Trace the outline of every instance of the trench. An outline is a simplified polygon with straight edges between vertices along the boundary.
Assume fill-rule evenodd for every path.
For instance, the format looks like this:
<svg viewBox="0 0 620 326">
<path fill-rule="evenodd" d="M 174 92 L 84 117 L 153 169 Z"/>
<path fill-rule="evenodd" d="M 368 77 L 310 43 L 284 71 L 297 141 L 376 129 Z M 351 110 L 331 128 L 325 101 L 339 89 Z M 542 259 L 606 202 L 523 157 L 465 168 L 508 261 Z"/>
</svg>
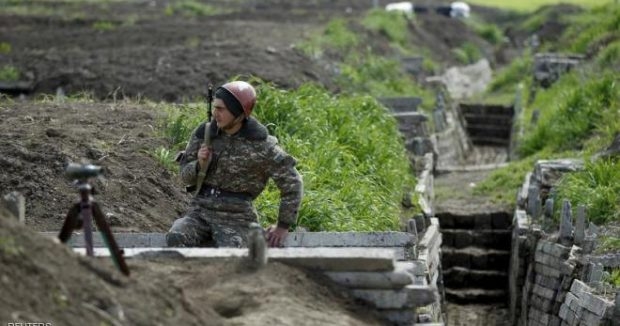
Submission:
<svg viewBox="0 0 620 326">
<path fill-rule="evenodd" d="M 437 171 L 435 175 L 435 215 L 439 220 L 440 228 L 443 238 L 441 254 L 444 292 L 446 303 L 444 308 L 446 325 L 510 325 L 508 281 L 511 243 L 512 210 L 504 205 L 494 203 L 491 199 L 476 195 L 473 190 L 475 185 L 483 180 L 495 168 L 508 160 L 510 148 L 514 108 L 506 106 L 471 104 L 460 104 L 457 111 L 460 123 L 472 146 L 460 167 L 449 171 Z"/>
</svg>

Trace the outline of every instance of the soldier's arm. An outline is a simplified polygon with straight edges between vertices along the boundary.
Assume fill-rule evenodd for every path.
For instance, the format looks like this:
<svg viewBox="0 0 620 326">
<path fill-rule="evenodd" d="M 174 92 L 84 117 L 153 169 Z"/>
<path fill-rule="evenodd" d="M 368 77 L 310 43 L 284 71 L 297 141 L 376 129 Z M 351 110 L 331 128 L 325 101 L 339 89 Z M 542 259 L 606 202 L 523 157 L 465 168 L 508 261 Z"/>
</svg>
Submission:
<svg viewBox="0 0 620 326">
<path fill-rule="evenodd" d="M 204 124 L 201 125 L 193 131 L 191 136 L 188 142 L 186 147 L 184 156 L 180 163 L 180 173 L 181 179 L 185 185 L 193 185 L 198 181 L 196 181 L 199 170 L 198 160 L 197 157 L 198 151 L 204 141 L 203 137 L 205 130 Z"/>
<path fill-rule="evenodd" d="M 273 147 L 270 171 L 270 175 L 273 180 L 280 191 L 280 202 L 278 220 L 278 227 L 287 229 L 292 225 L 296 223 L 303 194 L 303 183 L 302 178 L 295 166 L 297 161 L 277 145 Z"/>
</svg>

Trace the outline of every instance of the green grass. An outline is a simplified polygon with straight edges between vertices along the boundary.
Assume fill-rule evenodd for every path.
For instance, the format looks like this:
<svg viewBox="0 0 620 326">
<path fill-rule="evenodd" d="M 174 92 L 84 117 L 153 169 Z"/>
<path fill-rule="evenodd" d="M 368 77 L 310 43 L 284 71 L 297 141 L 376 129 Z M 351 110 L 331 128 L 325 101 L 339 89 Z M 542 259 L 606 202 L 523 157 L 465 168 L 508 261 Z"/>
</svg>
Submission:
<svg viewBox="0 0 620 326">
<path fill-rule="evenodd" d="M 92 28 L 99 31 L 110 31 L 115 29 L 116 27 L 112 22 L 106 21 L 99 21 L 94 23 L 93 22 Z"/>
<path fill-rule="evenodd" d="M 434 102 L 432 93 L 424 89 L 403 72 L 400 62 L 373 55 L 372 53 L 367 52 L 365 53 L 353 53 L 346 58 L 345 62 L 340 65 L 340 75 L 336 78 L 336 82 L 344 92 L 368 94 L 377 97 L 402 96 L 419 96 L 423 98 L 423 103 L 427 105 Z"/>
<path fill-rule="evenodd" d="M 534 164 L 538 159 L 548 158 L 548 153 L 540 153 L 518 161 L 510 162 L 508 166 L 498 169 L 494 171 L 474 188 L 473 193 L 479 195 L 489 196 L 495 202 L 499 203 L 514 204 L 516 200 L 517 193 L 524 181 L 524 179 L 528 172 L 531 172 Z"/>
<path fill-rule="evenodd" d="M 477 34 L 491 44 L 497 45 L 505 41 L 505 37 L 501 29 L 496 24 L 486 23 L 473 14 L 470 19 L 465 20 L 465 23 Z"/>
<path fill-rule="evenodd" d="M 10 44 L 6 42 L 0 42 L 0 54 L 8 54 L 10 53 L 12 49 L 11 44 Z"/>
<path fill-rule="evenodd" d="M 620 89 L 618 85 L 619 76 L 613 72 L 601 72 L 584 78 L 581 74 L 575 73 L 566 74 L 548 90 L 539 91 L 536 99 L 530 108 L 542 108 L 537 124 L 528 126 L 528 131 L 519 149 L 520 155 L 527 156 L 547 148 L 553 151 L 574 150 L 581 150 L 588 139 L 595 134 L 604 133 L 607 137 L 611 137 L 620 118 Z M 526 117 L 531 115 L 525 114 Z"/>
<path fill-rule="evenodd" d="M 282 90 L 258 81 L 254 81 L 259 94 L 259 105 L 255 111 L 258 119 L 269 127 L 270 133 L 278 137 L 281 146 L 298 160 L 298 168 L 304 179 L 304 197 L 300 211 L 299 224 L 313 231 L 363 231 L 400 230 L 399 217 L 404 190 L 414 188 L 415 182 L 395 120 L 384 108 L 371 97 L 366 95 L 348 95 L 334 96 L 316 85 L 307 84 L 295 90 Z M 172 149 L 183 145 L 196 124 L 206 117 L 202 106 L 188 107 L 168 108 L 179 113 L 170 115 L 164 124 L 165 135 L 173 141 Z M 275 222 L 280 196 L 274 185 L 270 185 L 255 203 L 260 213 L 261 224 L 267 225 Z"/>
<path fill-rule="evenodd" d="M 165 168 L 175 173 L 178 173 L 179 167 L 175 160 L 176 152 L 169 149 L 163 147 L 159 147 L 154 151 L 150 154 L 157 160 L 157 162 Z"/>
<path fill-rule="evenodd" d="M 610 0 L 508 0 L 504 1 L 490 0 L 473 0 L 468 3 L 474 4 L 495 7 L 520 11 L 532 11 L 546 5 L 552 5 L 562 3 L 567 3 L 587 7 L 592 7 L 602 5 L 610 2 Z"/>
<path fill-rule="evenodd" d="M 474 44 L 470 42 L 464 42 L 460 47 L 451 49 L 453 54 L 460 63 L 465 64 L 471 64 L 476 62 L 483 57 L 479 48 Z"/>
<path fill-rule="evenodd" d="M 608 160 L 600 160 L 593 163 L 588 161 L 583 171 L 576 172 L 565 175 L 557 186 L 557 199 L 569 199 L 573 207 L 580 205 L 586 205 L 589 220 L 598 225 L 602 225 L 610 221 L 620 220 L 620 181 L 620 162 L 616 162 Z M 559 219 L 559 207 L 555 217 Z"/>
<path fill-rule="evenodd" d="M 169 16 L 179 14 L 190 17 L 199 17 L 210 16 L 222 13 L 222 11 L 215 7 L 201 2 L 196 0 L 178 0 L 170 3 L 165 7 L 164 13 Z"/>
<path fill-rule="evenodd" d="M 307 40 L 303 42 L 299 45 L 300 49 L 307 55 L 314 58 L 319 58 L 322 56 L 324 49 L 329 49 L 343 52 L 347 52 L 351 49 L 356 48 L 360 42 L 359 37 L 348 28 L 348 22 L 343 19 L 332 19 L 323 30 L 315 34 Z"/>
<path fill-rule="evenodd" d="M 606 48 L 599 52 L 595 60 L 596 63 L 600 69 L 613 69 L 617 71 L 620 66 L 620 41 L 615 41 L 607 46 Z"/>
<path fill-rule="evenodd" d="M 620 268 L 616 268 L 611 271 L 608 278 L 605 281 L 613 285 L 614 287 L 619 288 L 620 288 Z M 620 243 L 616 249 L 619 249 L 620 251 Z M 620 242 L 620 239 L 617 240 Z"/>
<path fill-rule="evenodd" d="M 619 252 L 620 250 L 620 239 L 619 237 L 609 236 L 602 236 L 598 239 L 599 243 L 599 244 L 596 249 L 597 254 L 598 253 L 609 252 Z M 620 281 L 620 273 L 618 276 L 618 281 Z M 620 270 L 616 271 L 620 272 Z"/>
<path fill-rule="evenodd" d="M 428 108 L 430 104 L 434 102 L 434 97 L 430 91 L 424 89 L 410 76 L 405 73 L 401 64 L 397 59 L 391 59 L 384 56 L 375 54 L 373 49 L 367 44 L 373 44 L 366 39 L 371 34 L 357 33 L 353 32 L 353 22 L 342 19 L 335 19 L 330 21 L 324 29 L 313 34 L 309 39 L 298 45 L 306 54 L 315 58 L 319 58 L 327 51 L 336 52 L 339 58 L 334 62 L 338 67 L 338 74 L 334 80 L 342 93 L 371 95 L 377 97 L 400 96 L 419 96 L 423 98 L 423 108 Z M 412 46 L 406 48 L 399 43 L 408 38 L 407 21 L 401 14 L 389 13 L 379 10 L 371 10 L 363 19 L 365 26 L 371 31 L 383 33 L 390 41 L 395 53 L 424 52 L 424 50 L 416 49 Z M 436 70 L 437 64 L 428 59 L 423 61 L 425 69 Z"/>
<path fill-rule="evenodd" d="M 406 17 L 402 13 L 394 12 L 389 12 L 379 9 L 368 11 L 361 24 L 368 29 L 383 34 L 392 42 L 402 46 L 406 45 L 408 37 L 408 22 Z"/>
<path fill-rule="evenodd" d="M 0 81 L 16 81 L 20 78 L 20 74 L 19 70 L 15 67 L 11 65 L 7 65 L 0 67 Z"/>
<path fill-rule="evenodd" d="M 561 44 L 568 48 L 569 51 L 579 53 L 585 53 L 592 48 L 592 46 L 598 44 L 602 41 L 609 38 L 618 40 L 620 30 L 620 5 L 610 5 L 599 7 L 578 16 L 568 18 L 569 22 L 569 28 L 560 41 Z"/>
<path fill-rule="evenodd" d="M 514 94 L 516 88 L 519 83 L 523 83 L 530 79 L 531 79 L 531 74 L 533 62 L 532 56 L 528 53 L 525 54 L 514 60 L 507 66 L 496 72 L 494 77 L 487 89 L 487 93 L 510 92 Z"/>
</svg>

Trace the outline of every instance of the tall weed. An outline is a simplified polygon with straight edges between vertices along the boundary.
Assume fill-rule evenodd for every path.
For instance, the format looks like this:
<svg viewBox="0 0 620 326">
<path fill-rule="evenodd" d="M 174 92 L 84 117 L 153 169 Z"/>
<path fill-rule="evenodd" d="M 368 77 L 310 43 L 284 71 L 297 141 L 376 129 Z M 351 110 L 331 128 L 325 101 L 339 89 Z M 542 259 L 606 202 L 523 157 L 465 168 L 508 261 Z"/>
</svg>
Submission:
<svg viewBox="0 0 620 326">
<path fill-rule="evenodd" d="M 585 205 L 587 208 L 589 220 L 599 225 L 616 220 L 620 220 L 620 182 L 620 161 L 600 160 L 596 162 L 587 162 L 583 171 L 571 173 L 564 176 L 557 187 L 557 199 L 569 199 L 573 206 L 581 205 Z M 560 214 L 556 211 L 556 217 Z"/>
</svg>

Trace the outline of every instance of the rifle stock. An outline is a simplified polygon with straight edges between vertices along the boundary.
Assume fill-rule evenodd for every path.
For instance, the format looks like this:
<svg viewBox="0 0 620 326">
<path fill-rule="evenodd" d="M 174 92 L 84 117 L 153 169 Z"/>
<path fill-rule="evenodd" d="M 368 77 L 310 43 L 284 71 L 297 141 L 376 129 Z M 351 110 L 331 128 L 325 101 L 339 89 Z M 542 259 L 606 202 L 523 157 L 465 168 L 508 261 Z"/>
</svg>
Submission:
<svg viewBox="0 0 620 326">
<path fill-rule="evenodd" d="M 205 126 L 203 145 L 210 149 L 211 149 L 211 140 L 208 134 L 209 129 L 207 124 L 211 122 L 211 118 L 213 95 L 213 90 L 212 85 L 209 84 L 207 94 L 207 105 L 208 109 L 207 116 L 207 122 Z M 202 165 L 198 174 L 196 185 L 196 191 L 195 196 L 199 193 L 203 184 L 204 180 L 206 177 L 206 173 L 211 162 L 212 158 L 212 155 L 210 151 L 206 164 Z"/>
</svg>

